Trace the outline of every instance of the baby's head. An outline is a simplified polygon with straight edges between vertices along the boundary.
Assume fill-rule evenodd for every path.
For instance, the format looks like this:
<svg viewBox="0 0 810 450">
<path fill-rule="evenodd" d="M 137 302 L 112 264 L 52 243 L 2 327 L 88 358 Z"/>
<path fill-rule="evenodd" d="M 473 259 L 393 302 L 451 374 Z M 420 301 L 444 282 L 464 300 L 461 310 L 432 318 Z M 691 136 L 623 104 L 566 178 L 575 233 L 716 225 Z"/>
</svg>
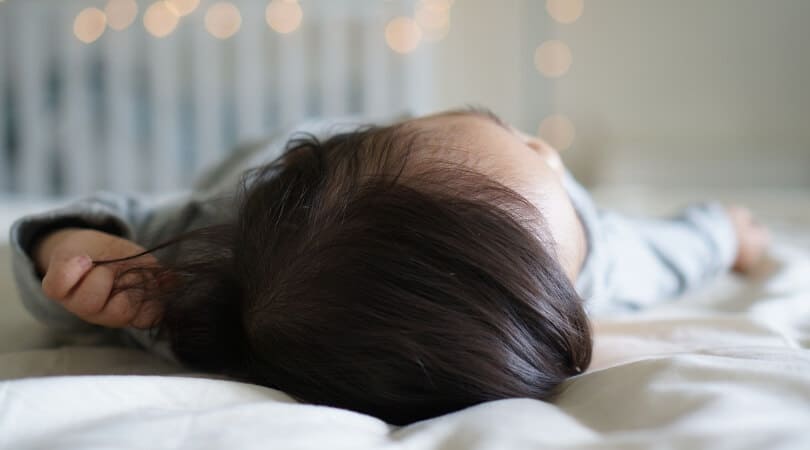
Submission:
<svg viewBox="0 0 810 450">
<path fill-rule="evenodd" d="M 562 186 L 550 149 L 511 130 L 486 113 L 466 110 L 425 117 L 385 127 L 370 127 L 332 137 L 322 142 L 308 136 L 292 140 L 279 160 L 245 173 L 236 221 L 199 231 L 171 265 L 181 282 L 159 294 L 166 308 L 161 326 L 179 360 L 194 368 L 224 373 L 248 381 L 277 388 L 300 400 L 368 413 L 394 424 L 406 424 L 491 400 L 513 397 L 550 399 L 564 380 L 586 369 L 590 360 L 592 344 L 587 317 L 573 285 L 584 253 L 581 227 Z"/>
</svg>

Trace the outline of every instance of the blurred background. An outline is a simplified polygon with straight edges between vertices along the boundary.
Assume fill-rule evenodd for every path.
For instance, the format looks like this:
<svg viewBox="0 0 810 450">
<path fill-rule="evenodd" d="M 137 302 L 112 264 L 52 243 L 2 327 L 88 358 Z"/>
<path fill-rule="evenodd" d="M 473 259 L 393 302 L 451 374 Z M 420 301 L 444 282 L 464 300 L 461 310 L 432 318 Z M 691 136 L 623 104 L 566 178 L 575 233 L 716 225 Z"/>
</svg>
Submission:
<svg viewBox="0 0 810 450">
<path fill-rule="evenodd" d="M 810 3 L 806 0 L 235 0 L 0 0 L 0 199 L 66 198 L 102 189 L 160 192 L 186 187 L 201 169 L 225 156 L 238 143 L 258 139 L 304 119 L 354 115 L 378 119 L 406 111 L 419 114 L 471 104 L 486 106 L 524 131 L 539 134 L 561 150 L 570 170 L 588 186 L 647 186 L 654 189 L 709 188 L 732 190 L 768 189 L 810 193 L 810 28 Z"/>
<path fill-rule="evenodd" d="M 0 329 L 14 330 L 14 339 L 0 345 L 42 346 L 42 330 L 14 299 L 8 229 L 19 216 L 46 210 L 97 190 L 130 191 L 150 195 L 188 188 L 195 176 L 230 153 L 237 144 L 257 140 L 307 119 L 350 116 L 385 120 L 405 112 L 421 114 L 472 104 L 488 107 L 523 131 L 541 136 L 558 148 L 571 171 L 593 192 L 600 204 L 627 212 L 666 213 L 689 201 L 713 199 L 750 205 L 764 224 L 810 249 L 810 0 L 0 0 L 0 302 L 6 301 L 9 313 L 0 314 Z"/>
</svg>

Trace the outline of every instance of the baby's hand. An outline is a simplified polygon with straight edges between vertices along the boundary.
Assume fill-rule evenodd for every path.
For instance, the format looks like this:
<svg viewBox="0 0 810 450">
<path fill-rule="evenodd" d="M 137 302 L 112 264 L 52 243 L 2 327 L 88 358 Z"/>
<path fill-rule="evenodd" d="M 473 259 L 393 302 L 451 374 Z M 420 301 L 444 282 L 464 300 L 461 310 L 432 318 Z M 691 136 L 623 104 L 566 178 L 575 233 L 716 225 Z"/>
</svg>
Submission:
<svg viewBox="0 0 810 450">
<path fill-rule="evenodd" d="M 132 266 L 157 265 L 157 259 L 148 254 L 122 262 L 93 266 L 93 260 L 116 259 L 141 253 L 145 249 L 132 242 L 114 235 L 90 229 L 66 228 L 51 233 L 38 242 L 32 252 L 39 272 L 44 274 L 41 287 L 46 296 L 59 303 L 69 311 L 85 321 L 107 327 L 116 328 L 131 326 L 138 328 L 148 328 L 159 316 L 158 307 L 152 302 L 135 301 L 138 290 L 122 291 L 109 298 L 118 272 Z M 120 281 L 127 281 L 127 274 Z"/>
<path fill-rule="evenodd" d="M 738 252 L 733 267 L 734 270 L 740 273 L 746 274 L 751 272 L 761 260 L 770 243 L 770 234 L 768 229 L 753 219 L 751 211 L 744 207 L 732 205 L 726 207 L 727 212 L 731 220 L 736 232 L 738 240 Z"/>
</svg>

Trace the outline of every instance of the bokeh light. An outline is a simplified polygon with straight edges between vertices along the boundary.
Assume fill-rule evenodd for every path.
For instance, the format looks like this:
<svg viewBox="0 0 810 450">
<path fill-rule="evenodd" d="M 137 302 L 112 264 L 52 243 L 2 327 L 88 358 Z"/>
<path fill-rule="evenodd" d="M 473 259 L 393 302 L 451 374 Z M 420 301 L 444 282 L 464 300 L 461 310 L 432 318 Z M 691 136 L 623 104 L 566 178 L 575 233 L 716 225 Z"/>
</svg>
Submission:
<svg viewBox="0 0 810 450">
<path fill-rule="evenodd" d="M 540 124 L 538 132 L 539 136 L 545 140 L 553 147 L 558 150 L 562 151 L 570 148 L 575 138 L 576 130 L 572 121 L 564 115 L 560 114 L 555 114 L 545 118 Z"/>
<path fill-rule="evenodd" d="M 399 53 L 405 54 L 414 51 L 418 46 L 422 39 L 422 31 L 416 21 L 408 17 L 398 17 L 389 21 L 385 29 L 385 38 L 388 45 L 391 49 Z"/>
<path fill-rule="evenodd" d="M 109 0 L 105 7 L 104 11 L 106 15 L 108 25 L 112 30 L 121 31 L 127 28 L 135 21 L 138 10 L 138 6 L 136 0 Z"/>
<path fill-rule="evenodd" d="M 147 31 L 155 37 L 161 38 L 167 36 L 172 33 L 177 26 L 179 21 L 178 15 L 163 0 L 153 3 L 146 11 L 143 20 L 144 25 Z"/>
<path fill-rule="evenodd" d="M 425 41 L 434 42 L 441 40 L 448 34 L 450 23 L 450 9 L 451 3 L 446 0 L 420 0 L 417 5 L 414 16 L 415 21 L 419 25 L 423 32 L 423 37 Z"/>
<path fill-rule="evenodd" d="M 545 42 L 538 47 L 535 52 L 534 59 L 535 66 L 540 73 L 548 77 L 553 78 L 559 77 L 567 73 L 572 63 L 572 54 L 570 49 L 564 42 L 557 40 L 551 40 Z"/>
<path fill-rule="evenodd" d="M 576 21 L 582 14 L 584 8 L 584 4 L 583 0 L 547 0 L 546 5 L 546 9 L 551 17 L 558 22 L 564 24 L 570 24 Z"/>
<path fill-rule="evenodd" d="M 295 1 L 281 0 L 272 0 L 268 5 L 266 9 L 266 20 L 269 26 L 278 33 L 284 34 L 293 32 L 300 27 L 303 16 L 303 12 L 299 4 Z"/>
<path fill-rule="evenodd" d="M 86 44 L 94 42 L 104 33 L 107 23 L 106 16 L 104 12 L 97 8 L 86 8 L 79 13 L 75 18 L 73 28 L 74 34 L 78 40 Z"/>
<path fill-rule="evenodd" d="M 165 0 L 166 4 L 170 7 L 176 15 L 181 17 L 189 14 L 193 12 L 199 6 L 200 0 Z"/>
<path fill-rule="evenodd" d="M 205 16 L 205 29 L 213 36 L 220 39 L 226 39 L 232 36 L 238 32 L 241 26 L 242 18 L 238 8 L 234 4 L 227 2 L 219 2 L 211 6 L 208 10 Z"/>
<path fill-rule="evenodd" d="M 414 16 L 417 23 L 424 29 L 439 29 L 445 27 L 449 23 L 450 15 L 450 8 L 436 3 L 423 0 L 421 0 L 417 5 Z"/>
</svg>

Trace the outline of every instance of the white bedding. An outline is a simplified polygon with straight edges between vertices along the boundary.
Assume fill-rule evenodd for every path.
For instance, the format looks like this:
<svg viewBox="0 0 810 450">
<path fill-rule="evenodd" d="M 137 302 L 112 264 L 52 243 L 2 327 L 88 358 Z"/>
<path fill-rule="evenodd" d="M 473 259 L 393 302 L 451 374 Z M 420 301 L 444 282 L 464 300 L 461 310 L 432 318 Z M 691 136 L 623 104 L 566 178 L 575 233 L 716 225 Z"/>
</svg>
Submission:
<svg viewBox="0 0 810 450">
<path fill-rule="evenodd" d="M 651 447 L 697 449 L 744 448 L 810 449 L 810 211 L 805 203 L 786 202 L 784 215 L 771 211 L 764 218 L 777 229 L 773 256 L 752 281 L 729 276 L 688 298 L 635 315 L 596 319 L 596 355 L 590 371 L 571 381 L 555 405 L 528 399 L 512 399 L 488 403 L 402 428 L 393 427 L 371 417 L 342 410 L 298 404 L 275 390 L 188 373 L 140 351 L 93 345 L 93 337 L 68 343 L 31 321 L 18 304 L 10 284 L 6 254 L 0 260 L 0 380 L 0 431 L 0 449 L 42 448 L 235 449 L 263 448 L 280 449 L 386 448 L 397 449 L 646 448 Z M 635 205 L 644 205 L 643 199 L 633 198 Z"/>
</svg>

